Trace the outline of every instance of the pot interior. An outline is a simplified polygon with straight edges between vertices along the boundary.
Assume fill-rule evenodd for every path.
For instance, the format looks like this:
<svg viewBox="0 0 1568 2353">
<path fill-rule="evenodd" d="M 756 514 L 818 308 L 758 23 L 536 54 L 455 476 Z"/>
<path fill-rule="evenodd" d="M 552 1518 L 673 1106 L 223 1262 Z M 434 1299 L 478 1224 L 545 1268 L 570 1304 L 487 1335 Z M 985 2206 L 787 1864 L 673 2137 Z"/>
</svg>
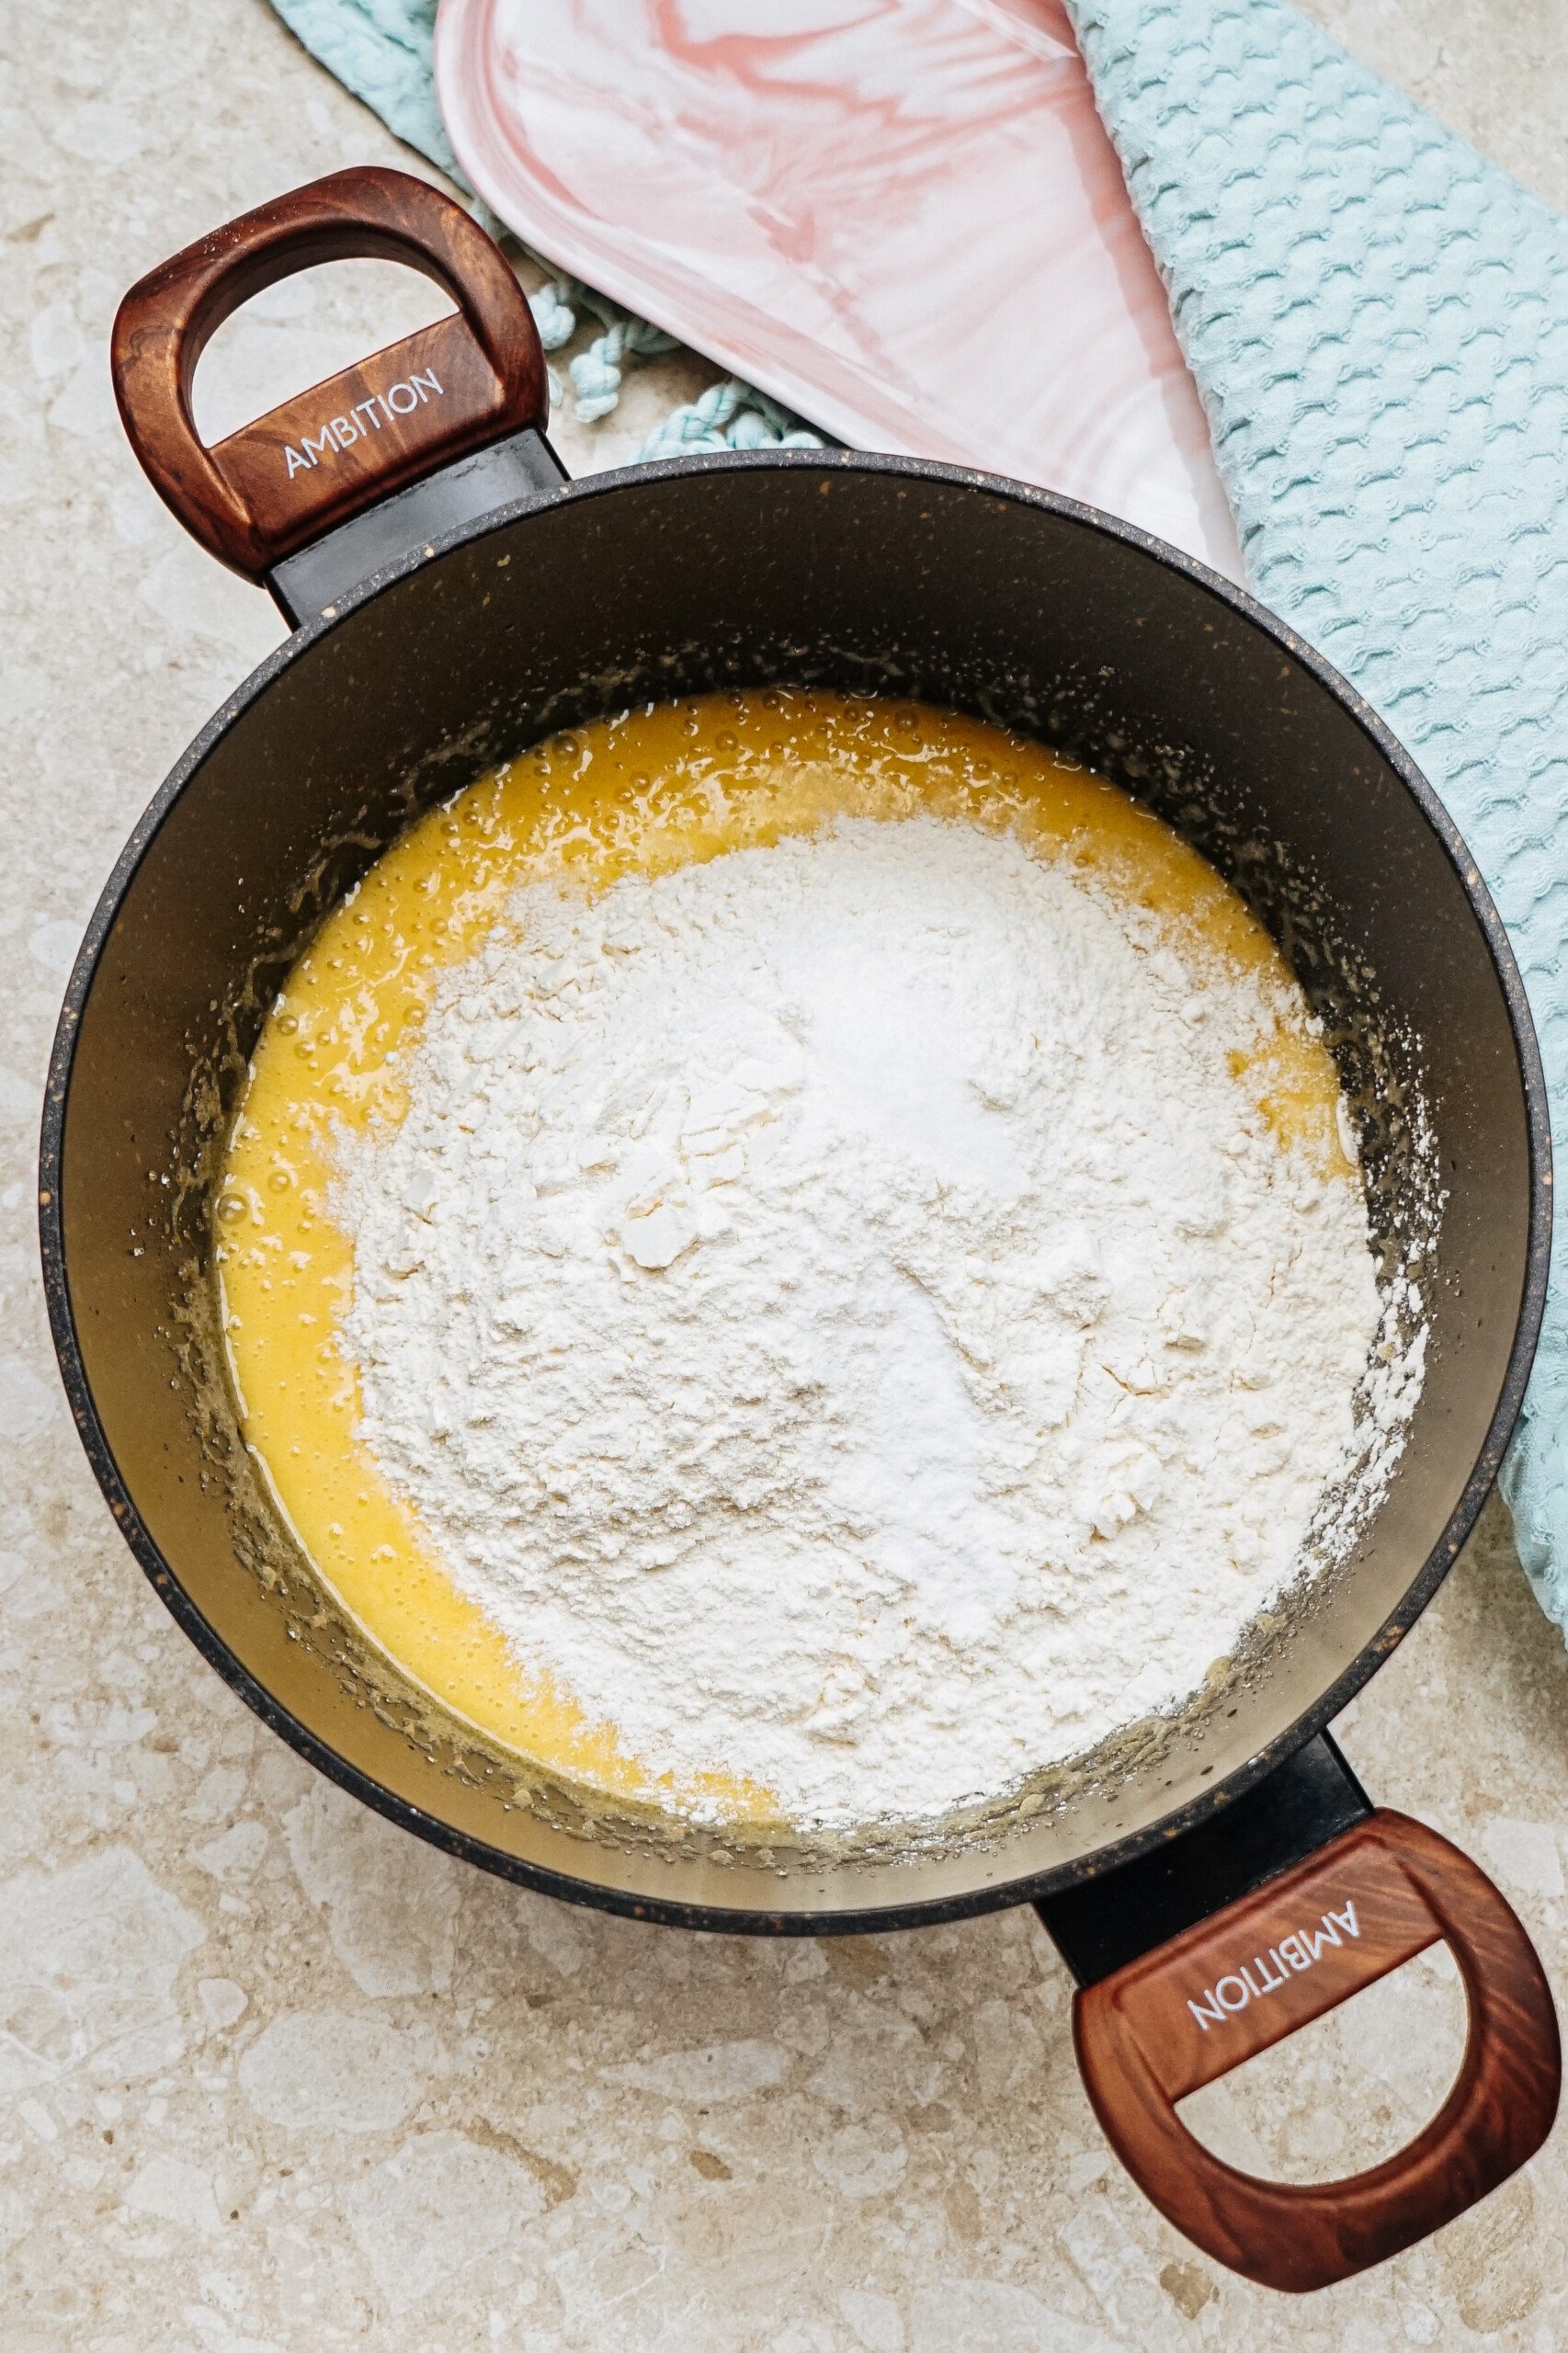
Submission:
<svg viewBox="0 0 1568 2353">
<path fill-rule="evenodd" d="M 51 1302 L 88 1442 L 130 1534 L 185 1624 L 246 1696 L 362 1796 L 487 1866 L 631 1908 L 733 1926 L 859 1926 L 872 1911 L 937 1916 L 1064 1881 L 1292 1744 L 1345 1701 L 1447 1567 L 1492 1478 L 1522 1381 L 1545 1235 L 1532 1181 L 1533 1097 L 1502 971 L 1450 848 L 1392 754 L 1305 656 L 1176 558 L 1036 494 L 904 462 L 801 454 L 602 478 L 480 532 L 343 614 L 262 670 L 176 771 L 106 893 L 68 1007 L 54 1093 L 63 1274 L 51 1267 Z M 278 981 L 324 911 L 414 815 L 545 733 L 642 699 L 767 680 L 894 692 L 975 712 L 1054 744 L 1142 798 L 1215 862 L 1266 921 L 1328 1026 L 1347 1086 L 1363 1110 L 1372 1222 L 1389 1267 L 1436 1229 L 1424 1267 L 1427 1377 L 1397 1476 L 1342 1565 L 1260 1623 L 1225 1682 L 1176 1721 L 1147 1723 L 1006 1811 L 915 1849 L 901 1839 L 772 1851 L 607 1817 L 482 1745 L 381 1661 L 301 1566 L 238 1437 L 209 1315 L 210 1185 L 250 1050 Z"/>
</svg>

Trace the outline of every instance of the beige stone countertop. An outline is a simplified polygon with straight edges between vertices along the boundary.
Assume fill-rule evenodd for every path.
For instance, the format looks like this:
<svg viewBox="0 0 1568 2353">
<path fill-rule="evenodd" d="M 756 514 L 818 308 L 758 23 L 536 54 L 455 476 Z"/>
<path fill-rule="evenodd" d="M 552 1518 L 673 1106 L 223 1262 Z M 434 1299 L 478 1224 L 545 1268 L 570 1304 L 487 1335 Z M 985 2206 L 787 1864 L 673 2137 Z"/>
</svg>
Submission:
<svg viewBox="0 0 1568 2353">
<path fill-rule="evenodd" d="M 145 485 L 121 438 L 107 385 L 106 338 L 118 295 L 153 262 L 260 199 L 354 160 L 411 160 L 291 40 L 260 0 L 16 0 L 0 14 L 0 193 L 3 858 L 0 868 L 0 1567 L 5 1778 L 0 1813 L 0 2353 L 291 2353 L 363 2345 L 410 2353 L 1108 2353 L 1107 2348 L 1568 2347 L 1568 2202 L 1562 2136 L 1471 2216 L 1376 2273 L 1305 2301 L 1274 2297 L 1215 2268 L 1168 2229 L 1108 2155 L 1074 2073 L 1066 1974 L 1028 1912 L 890 1938 L 776 1944 L 657 1931 L 514 1891 L 404 1837 L 312 1773 L 204 1665 L 152 1595 L 112 1526 L 65 1415 L 44 1321 L 33 1219 L 36 1111 L 60 994 L 80 932 L 123 835 L 190 735 L 282 632 L 269 604 L 185 540 Z M 1339 1731 L 1374 1795 L 1428 1821 L 1478 1855 L 1520 1908 L 1567 2000 L 1568 1656 L 1529 1597 L 1495 1506 L 1442 1593 Z M 1329 2177 L 1391 2148 L 1437 2106 L 1460 2050 L 1463 2003 L 1449 1968 L 1419 1961 L 1201 2098 L 1215 2145 L 1293 2178 Z M 1561 0 L 1311 0 L 1315 15 L 1551 199 L 1568 202 L 1568 14 Z M 202 379 L 202 422 L 218 431 L 430 315 L 423 283 L 371 265 L 278 288 L 222 331 Z M 684 355 L 638 370 L 617 417 L 559 434 L 574 472 L 619 460 L 666 407 L 716 373 Z"/>
</svg>

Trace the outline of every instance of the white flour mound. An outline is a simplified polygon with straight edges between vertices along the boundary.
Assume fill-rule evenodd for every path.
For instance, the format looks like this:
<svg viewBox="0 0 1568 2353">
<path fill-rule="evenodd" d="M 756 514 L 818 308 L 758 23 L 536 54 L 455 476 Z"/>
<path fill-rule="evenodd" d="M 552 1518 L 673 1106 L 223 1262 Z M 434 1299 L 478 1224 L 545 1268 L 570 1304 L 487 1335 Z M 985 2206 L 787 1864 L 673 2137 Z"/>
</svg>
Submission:
<svg viewBox="0 0 1568 2353">
<path fill-rule="evenodd" d="M 937 1820 L 1187 1696 L 1291 1574 L 1328 1491 L 1381 1425 L 1384 1476 L 1420 1382 L 1418 1348 L 1369 1373 L 1382 1318 L 1359 1186 L 1320 1177 L 1275 1142 L 1227 1065 L 1271 1020 L 1266 981 L 1187 963 L 1159 926 L 1001 835 L 922 819 L 867 822 L 576 897 L 529 886 L 476 956 L 443 977 L 419 1042 L 403 1060 L 410 1108 L 395 1133 L 341 1136 L 335 1214 L 355 1243 L 345 1343 L 361 1369 L 365 1438 L 470 1598 L 645 1768 L 686 1790 L 704 1772 L 745 1777 L 802 1828 Z"/>
</svg>

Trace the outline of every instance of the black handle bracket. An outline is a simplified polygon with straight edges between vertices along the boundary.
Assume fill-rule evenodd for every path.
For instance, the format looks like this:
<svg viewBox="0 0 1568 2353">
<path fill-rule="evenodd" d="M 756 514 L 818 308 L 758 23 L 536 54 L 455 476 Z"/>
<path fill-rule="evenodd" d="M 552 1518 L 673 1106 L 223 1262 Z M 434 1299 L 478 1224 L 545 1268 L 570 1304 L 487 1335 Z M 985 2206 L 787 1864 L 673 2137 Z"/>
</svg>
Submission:
<svg viewBox="0 0 1568 2353">
<path fill-rule="evenodd" d="M 347 519 L 273 567 L 266 576 L 267 587 L 291 628 L 320 617 L 369 577 L 438 535 L 522 499 L 545 499 L 562 487 L 569 478 L 543 431 L 527 426 L 454 460 Z"/>
<path fill-rule="evenodd" d="M 1079 1986 L 1093 1984 L 1303 1860 L 1327 1841 L 1373 1813 L 1371 1802 L 1328 1732 L 1309 1740 L 1262 1780 L 1210 1818 L 1131 1861 L 1037 1902 L 1035 1908 Z"/>
</svg>

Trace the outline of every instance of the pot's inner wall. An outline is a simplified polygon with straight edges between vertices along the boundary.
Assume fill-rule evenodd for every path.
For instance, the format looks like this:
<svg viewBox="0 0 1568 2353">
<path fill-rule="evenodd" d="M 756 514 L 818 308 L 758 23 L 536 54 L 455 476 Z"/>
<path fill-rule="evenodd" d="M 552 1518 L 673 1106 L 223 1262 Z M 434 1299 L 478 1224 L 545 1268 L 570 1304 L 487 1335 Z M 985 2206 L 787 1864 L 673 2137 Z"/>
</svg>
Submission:
<svg viewBox="0 0 1568 2353">
<path fill-rule="evenodd" d="M 1138 548 L 1011 496 L 861 464 L 718 465 L 571 497 L 430 564 L 349 618 L 282 670 L 215 742 L 158 831 L 125 895 L 82 1018 L 66 1133 L 63 1199 L 71 1296 L 97 1413 L 141 1518 L 196 1610 L 266 1692 L 383 1792 L 521 1863 L 587 1878 L 630 1897 L 780 1912 L 985 1899 L 1013 1880 L 1062 1868 L 1205 1793 L 1292 1727 L 1354 1664 L 1438 1546 L 1488 1428 L 1518 1314 L 1528 1238 L 1529 1162 L 1518 1063 L 1498 978 L 1458 879 L 1415 801 L 1351 717 L 1301 665 L 1216 597 Z M 1006 1832 L 921 1856 L 757 1857 L 628 1836 L 588 1843 L 569 1800 L 535 1789 L 431 1718 L 290 1568 L 199 1323 L 213 1150 L 274 986 L 320 915 L 413 814 L 546 732 L 638 699 L 772 677 L 895 691 L 977 710 L 1059 744 L 1141 794 L 1209 854 L 1261 912 L 1346 1046 L 1352 1082 L 1378 1079 L 1374 1217 L 1400 1246 L 1415 1189 L 1407 1113 L 1419 1097 L 1430 1117 L 1445 1199 L 1428 1307 L 1428 1376 L 1400 1475 L 1350 1563 L 1289 1615 L 1216 1704 L 1177 1731 L 1156 1725 Z"/>
</svg>

